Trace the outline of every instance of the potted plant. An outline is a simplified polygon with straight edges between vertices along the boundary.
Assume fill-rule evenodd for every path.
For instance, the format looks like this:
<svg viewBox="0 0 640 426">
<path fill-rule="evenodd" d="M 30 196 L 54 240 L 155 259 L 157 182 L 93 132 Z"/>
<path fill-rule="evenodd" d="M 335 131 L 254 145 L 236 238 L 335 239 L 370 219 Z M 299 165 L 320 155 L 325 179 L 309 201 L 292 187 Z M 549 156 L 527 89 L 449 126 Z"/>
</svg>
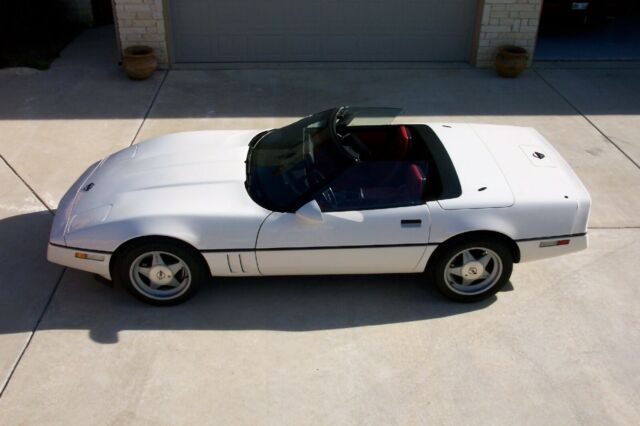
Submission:
<svg viewBox="0 0 640 426">
<path fill-rule="evenodd" d="M 499 48 L 495 59 L 496 72 L 502 77 L 513 78 L 517 77 L 526 67 L 529 59 L 529 55 L 526 49 L 522 47 L 507 45 Z"/>
<path fill-rule="evenodd" d="M 140 45 L 135 45 L 124 48 L 123 55 L 123 67 L 128 76 L 132 79 L 139 80 L 143 80 L 149 78 L 154 73 L 157 68 L 158 63 L 152 47 Z"/>
</svg>

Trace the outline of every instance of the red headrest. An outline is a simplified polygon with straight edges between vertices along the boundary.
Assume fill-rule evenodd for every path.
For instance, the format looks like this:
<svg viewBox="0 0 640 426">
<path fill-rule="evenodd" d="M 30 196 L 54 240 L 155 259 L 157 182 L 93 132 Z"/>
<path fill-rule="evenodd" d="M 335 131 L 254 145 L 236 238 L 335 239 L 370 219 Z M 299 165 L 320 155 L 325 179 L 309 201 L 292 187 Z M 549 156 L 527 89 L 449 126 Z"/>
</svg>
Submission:
<svg viewBox="0 0 640 426">
<path fill-rule="evenodd" d="M 404 159 L 410 147 L 410 138 L 408 129 L 403 125 L 397 127 L 395 139 L 395 145 L 392 150 L 394 159 L 400 160 Z"/>
</svg>

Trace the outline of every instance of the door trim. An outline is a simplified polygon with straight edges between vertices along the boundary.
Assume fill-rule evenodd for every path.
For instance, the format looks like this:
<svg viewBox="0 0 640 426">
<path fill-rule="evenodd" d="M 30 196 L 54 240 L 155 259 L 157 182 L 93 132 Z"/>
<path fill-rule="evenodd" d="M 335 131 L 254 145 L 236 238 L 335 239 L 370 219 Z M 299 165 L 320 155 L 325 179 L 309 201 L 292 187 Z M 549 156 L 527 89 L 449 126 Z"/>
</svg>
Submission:
<svg viewBox="0 0 640 426">
<path fill-rule="evenodd" d="M 230 252 L 263 251 L 280 251 L 303 250 L 324 250 L 347 249 L 356 249 L 379 248 L 413 247 L 414 246 L 432 246 L 440 244 L 438 243 L 410 243 L 408 244 L 389 244 L 367 245 L 328 246 L 316 246 L 294 247 L 270 247 L 264 248 L 220 249 L 200 250 L 200 252 L 205 253 Z"/>
</svg>

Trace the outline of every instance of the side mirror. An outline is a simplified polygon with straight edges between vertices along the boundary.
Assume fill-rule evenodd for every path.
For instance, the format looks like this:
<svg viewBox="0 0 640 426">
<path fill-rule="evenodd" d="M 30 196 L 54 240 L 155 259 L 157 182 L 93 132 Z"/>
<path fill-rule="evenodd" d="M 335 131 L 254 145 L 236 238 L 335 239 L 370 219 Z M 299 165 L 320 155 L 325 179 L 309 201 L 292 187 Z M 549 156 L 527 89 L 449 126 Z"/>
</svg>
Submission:
<svg viewBox="0 0 640 426">
<path fill-rule="evenodd" d="M 307 203 L 298 209 L 295 214 L 298 218 L 312 224 L 319 224 L 323 222 L 323 215 L 319 205 L 316 200 L 312 200 Z"/>
</svg>

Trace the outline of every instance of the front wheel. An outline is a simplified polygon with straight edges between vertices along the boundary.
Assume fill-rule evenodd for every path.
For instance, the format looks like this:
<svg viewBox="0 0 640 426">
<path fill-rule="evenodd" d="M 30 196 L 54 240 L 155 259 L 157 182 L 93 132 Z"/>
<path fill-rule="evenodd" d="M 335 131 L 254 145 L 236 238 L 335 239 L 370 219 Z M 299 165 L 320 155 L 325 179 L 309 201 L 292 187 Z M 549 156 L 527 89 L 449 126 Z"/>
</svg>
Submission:
<svg viewBox="0 0 640 426">
<path fill-rule="evenodd" d="M 488 239 L 472 239 L 443 247 L 437 254 L 435 260 L 430 269 L 432 279 L 442 294 L 453 300 L 461 302 L 473 302 L 488 298 L 500 290 L 508 281 L 511 275 L 513 266 L 513 258 L 509 249 L 498 240 Z"/>
<path fill-rule="evenodd" d="M 196 254 L 188 247 L 181 244 L 161 241 L 148 240 L 131 246 L 118 256 L 114 265 L 114 277 L 122 284 L 137 298 L 147 303 L 157 305 L 173 305 L 181 303 L 191 297 L 207 276 L 204 266 Z"/>
</svg>

